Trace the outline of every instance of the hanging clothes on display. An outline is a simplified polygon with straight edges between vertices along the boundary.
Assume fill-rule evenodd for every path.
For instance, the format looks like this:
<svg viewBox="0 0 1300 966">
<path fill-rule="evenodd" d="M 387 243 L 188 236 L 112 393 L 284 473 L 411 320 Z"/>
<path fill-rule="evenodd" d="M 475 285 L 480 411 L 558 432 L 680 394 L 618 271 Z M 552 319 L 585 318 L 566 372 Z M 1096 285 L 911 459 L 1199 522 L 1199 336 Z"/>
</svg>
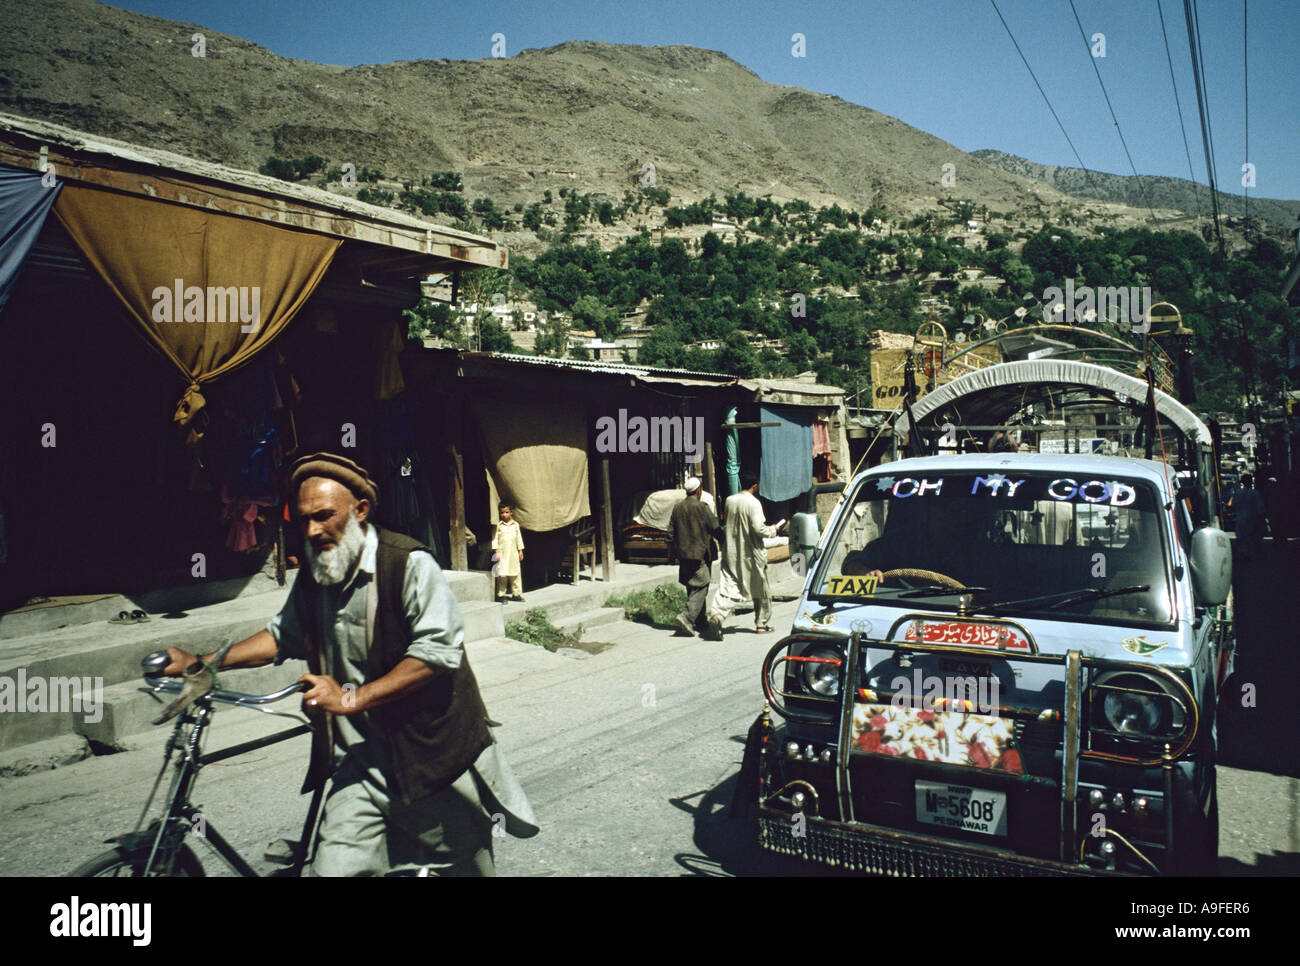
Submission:
<svg viewBox="0 0 1300 966">
<path fill-rule="evenodd" d="M 725 438 L 725 470 L 727 478 L 728 496 L 740 491 L 739 478 L 740 467 L 739 450 L 739 431 L 735 429 L 728 429 Z M 727 424 L 733 424 L 737 421 L 738 411 L 737 407 L 730 407 L 727 412 L 725 420 Z"/>
<path fill-rule="evenodd" d="M 818 410 L 813 421 L 812 434 L 813 479 L 817 482 L 830 482 L 833 478 L 833 472 L 831 466 L 831 455 L 829 413 L 825 410 Z"/>
<path fill-rule="evenodd" d="M 238 370 L 212 390 L 214 417 L 211 430 L 200 443 L 207 465 L 223 467 L 220 488 L 221 513 L 218 521 L 226 525 L 225 548 L 238 553 L 249 553 L 263 548 L 272 540 L 274 531 L 269 521 L 278 521 L 280 513 L 264 509 L 277 507 L 280 502 L 280 478 L 284 455 L 276 425 L 276 413 L 284 407 L 275 376 L 275 359 L 268 353 Z M 259 519 L 263 522 L 261 531 L 256 527 Z"/>
<path fill-rule="evenodd" d="M 374 415 L 376 446 L 370 458 L 371 470 L 384 499 L 376 511 L 376 522 L 385 528 L 405 534 L 431 548 L 440 562 L 450 562 L 445 533 L 442 528 L 432 485 L 432 471 L 417 449 L 415 442 L 414 423 L 416 412 L 415 403 L 403 397 L 376 401 Z"/>
<path fill-rule="evenodd" d="M 223 487 L 221 496 L 224 507 L 220 522 L 228 524 L 225 545 L 231 551 L 243 553 L 260 549 L 268 541 L 265 533 L 259 537 L 256 526 L 263 508 L 276 506 L 275 502 L 255 500 L 247 500 L 237 501 L 231 497 L 226 487 Z M 261 518 L 264 525 L 273 517 L 269 516 Z"/>
</svg>

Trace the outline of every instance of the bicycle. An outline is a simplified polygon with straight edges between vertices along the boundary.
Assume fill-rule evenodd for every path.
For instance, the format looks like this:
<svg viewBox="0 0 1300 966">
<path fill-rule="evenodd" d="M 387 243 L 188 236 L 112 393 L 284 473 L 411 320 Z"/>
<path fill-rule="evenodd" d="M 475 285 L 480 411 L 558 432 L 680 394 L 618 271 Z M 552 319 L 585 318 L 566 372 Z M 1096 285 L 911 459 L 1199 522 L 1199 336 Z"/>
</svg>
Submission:
<svg viewBox="0 0 1300 966">
<path fill-rule="evenodd" d="M 201 767 L 312 732 L 315 726 L 305 716 L 268 710 L 265 706 L 309 689 L 309 683 L 300 681 L 266 695 L 253 695 L 216 688 L 212 667 L 219 667 L 230 644 L 229 640 L 217 652 L 210 667 L 197 661 L 186 670 L 184 679 L 158 677 L 171 661 L 166 652 L 153 652 L 142 660 L 144 679 L 152 693 L 176 693 L 178 698 L 155 723 L 175 715 L 176 722 L 164 751 L 164 761 L 134 830 L 107 840 L 113 847 L 70 872 L 70 877 L 149 876 L 206 876 L 206 871 L 184 837 L 194 829 L 190 819 L 197 811 L 189 801 Z M 302 721 L 302 725 L 202 755 L 200 748 L 202 739 L 218 704 L 249 708 Z M 286 869 L 274 871 L 273 876 L 295 876 L 301 874 L 321 800 L 320 788 L 314 794 L 300 838 L 291 844 L 288 856 L 267 851 L 265 859 L 287 865 Z M 238 875 L 259 878 L 257 871 L 203 817 L 203 836 Z M 176 750 L 180 753 L 161 817 L 140 829 Z M 206 687 L 200 676 L 207 674 Z"/>
</svg>

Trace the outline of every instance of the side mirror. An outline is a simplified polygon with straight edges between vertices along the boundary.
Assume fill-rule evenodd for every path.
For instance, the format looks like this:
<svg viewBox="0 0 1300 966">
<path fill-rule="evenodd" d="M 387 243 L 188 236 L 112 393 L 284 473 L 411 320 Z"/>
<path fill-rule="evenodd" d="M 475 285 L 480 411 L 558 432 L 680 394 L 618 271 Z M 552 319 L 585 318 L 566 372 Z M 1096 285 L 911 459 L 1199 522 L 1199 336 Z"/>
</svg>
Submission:
<svg viewBox="0 0 1300 966">
<path fill-rule="evenodd" d="M 1232 587 L 1232 558 L 1230 540 L 1224 532 L 1216 528 L 1206 527 L 1198 529 L 1192 534 L 1189 561 L 1194 592 L 1197 604 L 1205 606 L 1217 606 L 1226 602 Z"/>
</svg>

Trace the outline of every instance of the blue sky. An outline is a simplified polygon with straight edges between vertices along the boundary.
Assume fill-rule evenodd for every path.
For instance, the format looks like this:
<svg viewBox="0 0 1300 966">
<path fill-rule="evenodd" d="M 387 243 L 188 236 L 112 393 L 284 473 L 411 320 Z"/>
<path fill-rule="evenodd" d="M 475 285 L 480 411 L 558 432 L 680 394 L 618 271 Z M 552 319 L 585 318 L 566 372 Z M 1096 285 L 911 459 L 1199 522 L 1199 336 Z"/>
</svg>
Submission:
<svg viewBox="0 0 1300 966">
<path fill-rule="evenodd" d="M 692 0 L 497 2 L 486 0 L 453 3 L 388 0 L 118 0 L 113 6 L 203 26 L 247 39 L 283 56 L 343 65 L 429 58 L 470 59 L 491 57 L 493 34 L 504 34 L 507 55 L 577 39 L 650 45 L 685 44 L 722 51 L 768 81 L 829 93 L 889 114 L 965 149 L 996 148 L 1047 164 L 1078 164 L 988 0 Z M 1255 196 L 1300 199 L 1300 69 L 1300 1 L 1291 0 L 1197 0 L 1219 188 L 1241 194 L 1242 163 L 1255 164 Z M 1084 32 L 1105 34 L 1105 57 L 1095 59 L 1138 173 L 1190 177 L 1155 0 L 1074 0 Z M 1130 175 L 1131 171 L 1068 0 L 996 0 L 1087 168 Z M 1195 178 L 1205 184 L 1205 168 L 1182 0 L 1161 0 Z M 1245 150 L 1245 57 L 1249 68 L 1249 159 Z M 792 56 L 795 33 L 804 34 L 806 57 Z M 1243 6 L 1247 17 L 1248 45 L 1243 45 Z"/>
</svg>

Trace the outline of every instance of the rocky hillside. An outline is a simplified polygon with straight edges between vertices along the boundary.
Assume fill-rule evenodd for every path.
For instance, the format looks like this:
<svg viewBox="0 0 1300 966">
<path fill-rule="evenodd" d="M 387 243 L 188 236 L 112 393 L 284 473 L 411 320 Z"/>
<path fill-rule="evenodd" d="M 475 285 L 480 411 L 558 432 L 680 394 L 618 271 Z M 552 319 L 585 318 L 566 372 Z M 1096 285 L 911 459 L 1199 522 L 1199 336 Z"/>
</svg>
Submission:
<svg viewBox="0 0 1300 966">
<path fill-rule="evenodd" d="M 497 60 L 424 60 L 346 68 L 283 58 L 242 39 L 188 24 L 136 14 L 85 0 L 5 0 L 0 6 L 0 109 L 253 170 L 270 156 L 297 158 L 312 155 L 379 169 L 392 179 L 417 181 L 436 169 L 460 171 L 468 198 L 484 194 L 505 205 L 536 200 L 544 189 L 571 186 L 617 198 L 637 183 L 644 164 L 653 162 L 658 185 L 669 189 L 676 203 L 740 188 L 750 195 L 910 212 L 930 208 L 938 196 L 964 199 L 1003 213 L 1036 212 L 1079 203 L 1054 189 L 987 163 L 894 118 L 832 96 L 771 84 L 721 53 L 687 47 L 642 47 L 578 41 Z M 1095 203 L 1120 224 L 1145 220 L 1145 211 Z M 206 57 L 192 57 L 191 34 L 205 33 Z M 943 164 L 954 164 L 955 186 L 942 186 Z"/>
<path fill-rule="evenodd" d="M 1210 203 L 1208 188 L 1185 179 L 1144 175 L 1137 178 L 1074 168 L 1043 165 L 1018 156 L 988 149 L 971 152 L 972 156 L 1014 174 L 1035 180 L 1072 196 L 1140 207 L 1149 203 L 1158 208 L 1204 213 L 1208 220 Z M 1295 227 L 1300 211 L 1300 202 L 1251 196 L 1247 205 L 1244 195 L 1217 192 L 1221 215 L 1244 218 L 1248 210 L 1250 218 L 1260 218 L 1288 232 Z M 1224 176 L 1232 178 L 1230 169 Z"/>
</svg>

